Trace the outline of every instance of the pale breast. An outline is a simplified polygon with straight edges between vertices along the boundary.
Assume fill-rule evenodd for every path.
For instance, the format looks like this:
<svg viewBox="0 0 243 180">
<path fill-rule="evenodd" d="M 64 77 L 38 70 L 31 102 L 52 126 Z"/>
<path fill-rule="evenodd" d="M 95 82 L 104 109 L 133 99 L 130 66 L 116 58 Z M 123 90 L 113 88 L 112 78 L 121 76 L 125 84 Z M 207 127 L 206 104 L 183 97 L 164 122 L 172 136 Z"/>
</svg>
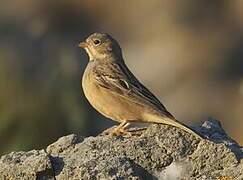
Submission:
<svg viewBox="0 0 243 180">
<path fill-rule="evenodd" d="M 88 69 L 86 69 L 84 74 L 82 80 L 82 85 L 84 93 L 86 97 L 92 106 L 98 111 L 105 116 L 116 121 L 122 122 L 123 121 L 135 121 L 140 118 L 141 111 L 142 111 L 141 107 L 137 106 L 136 106 L 123 97 L 113 92 L 108 89 L 101 87 L 97 82 L 92 75 L 92 71 L 90 70 L 86 71 Z"/>
</svg>

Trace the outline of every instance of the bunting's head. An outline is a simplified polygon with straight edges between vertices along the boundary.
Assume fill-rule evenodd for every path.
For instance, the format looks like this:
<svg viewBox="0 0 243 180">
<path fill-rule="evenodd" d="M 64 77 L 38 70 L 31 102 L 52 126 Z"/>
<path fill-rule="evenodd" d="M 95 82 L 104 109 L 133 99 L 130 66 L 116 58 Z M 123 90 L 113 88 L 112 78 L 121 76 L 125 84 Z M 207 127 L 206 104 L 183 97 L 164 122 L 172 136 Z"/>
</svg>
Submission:
<svg viewBox="0 0 243 180">
<path fill-rule="evenodd" d="M 117 41 L 115 40 L 109 35 L 105 33 L 93 33 L 84 41 L 80 43 L 79 42 L 79 47 L 85 49 L 85 50 L 89 56 L 90 61 L 95 60 L 99 60 L 106 59 L 110 57 L 115 57 L 115 59 L 122 59 L 122 56 L 121 49 Z"/>
</svg>

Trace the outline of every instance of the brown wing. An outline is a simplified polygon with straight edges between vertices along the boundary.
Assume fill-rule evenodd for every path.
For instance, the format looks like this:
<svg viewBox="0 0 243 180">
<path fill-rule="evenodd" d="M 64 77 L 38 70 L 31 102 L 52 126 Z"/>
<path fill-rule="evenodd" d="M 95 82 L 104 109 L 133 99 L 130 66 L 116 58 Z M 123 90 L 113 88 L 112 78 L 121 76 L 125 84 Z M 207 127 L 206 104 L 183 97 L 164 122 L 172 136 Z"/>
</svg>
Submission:
<svg viewBox="0 0 243 180">
<path fill-rule="evenodd" d="M 161 102 L 144 86 L 140 83 L 137 79 L 130 71 L 124 63 L 107 63 L 105 66 L 105 71 L 102 69 L 104 68 L 104 64 L 101 66 L 96 68 L 95 72 L 97 79 L 98 83 L 103 87 L 109 89 L 114 92 L 124 96 L 128 98 L 132 101 L 136 103 L 141 105 L 153 107 L 153 109 L 160 111 L 163 115 L 168 116 L 166 117 L 174 118 L 167 110 Z"/>
</svg>

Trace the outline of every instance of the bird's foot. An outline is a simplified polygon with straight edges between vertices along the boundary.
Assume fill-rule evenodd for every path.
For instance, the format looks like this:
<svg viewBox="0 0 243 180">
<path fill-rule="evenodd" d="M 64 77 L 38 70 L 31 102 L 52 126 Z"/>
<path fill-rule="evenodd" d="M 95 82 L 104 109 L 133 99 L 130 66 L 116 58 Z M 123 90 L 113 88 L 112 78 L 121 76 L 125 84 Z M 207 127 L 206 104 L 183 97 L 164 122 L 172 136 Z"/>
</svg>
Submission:
<svg viewBox="0 0 243 180">
<path fill-rule="evenodd" d="M 139 128 L 132 128 L 128 129 L 129 132 L 134 133 L 142 133 L 145 129 L 146 131 L 147 127 L 141 127 Z"/>
<path fill-rule="evenodd" d="M 130 133 L 126 127 L 120 126 L 113 126 L 113 127 L 108 129 L 104 131 L 99 135 L 103 136 L 108 135 L 112 136 L 116 136 L 125 135 L 130 136 L 133 134 L 131 133 Z"/>
<path fill-rule="evenodd" d="M 110 128 L 106 130 L 99 135 L 103 136 L 107 135 L 114 136 L 128 136 L 141 135 L 144 130 L 146 130 L 146 128 L 133 128 L 127 129 L 129 128 L 119 126 L 115 126 L 115 127 Z"/>
</svg>

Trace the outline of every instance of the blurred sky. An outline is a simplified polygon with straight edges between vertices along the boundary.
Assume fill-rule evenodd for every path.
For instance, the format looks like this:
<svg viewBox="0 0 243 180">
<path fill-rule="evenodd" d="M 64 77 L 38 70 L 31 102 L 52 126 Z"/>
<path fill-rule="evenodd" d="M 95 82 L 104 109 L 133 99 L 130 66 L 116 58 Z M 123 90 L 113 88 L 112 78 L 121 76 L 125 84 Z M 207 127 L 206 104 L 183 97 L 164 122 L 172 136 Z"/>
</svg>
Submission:
<svg viewBox="0 0 243 180">
<path fill-rule="evenodd" d="M 85 98 L 81 89 L 80 79 L 88 60 L 87 54 L 77 48 L 77 44 L 93 32 L 108 32 L 121 43 L 125 60 L 132 72 L 161 100 L 177 119 L 189 125 L 200 124 L 210 116 L 220 120 L 227 133 L 241 144 L 243 143 L 242 125 L 243 93 L 243 1 L 216 0 L 212 1 L 177 0 L 169 1 L 161 0 L 109 1 L 99 0 L 81 1 L 71 0 L 67 1 L 61 0 L 2 0 L 0 8 L 0 117 L 0 154 L 12 151 L 43 148 L 61 136 L 73 133 L 85 136 L 95 135 L 116 123 L 103 117 L 92 108 Z"/>
</svg>

